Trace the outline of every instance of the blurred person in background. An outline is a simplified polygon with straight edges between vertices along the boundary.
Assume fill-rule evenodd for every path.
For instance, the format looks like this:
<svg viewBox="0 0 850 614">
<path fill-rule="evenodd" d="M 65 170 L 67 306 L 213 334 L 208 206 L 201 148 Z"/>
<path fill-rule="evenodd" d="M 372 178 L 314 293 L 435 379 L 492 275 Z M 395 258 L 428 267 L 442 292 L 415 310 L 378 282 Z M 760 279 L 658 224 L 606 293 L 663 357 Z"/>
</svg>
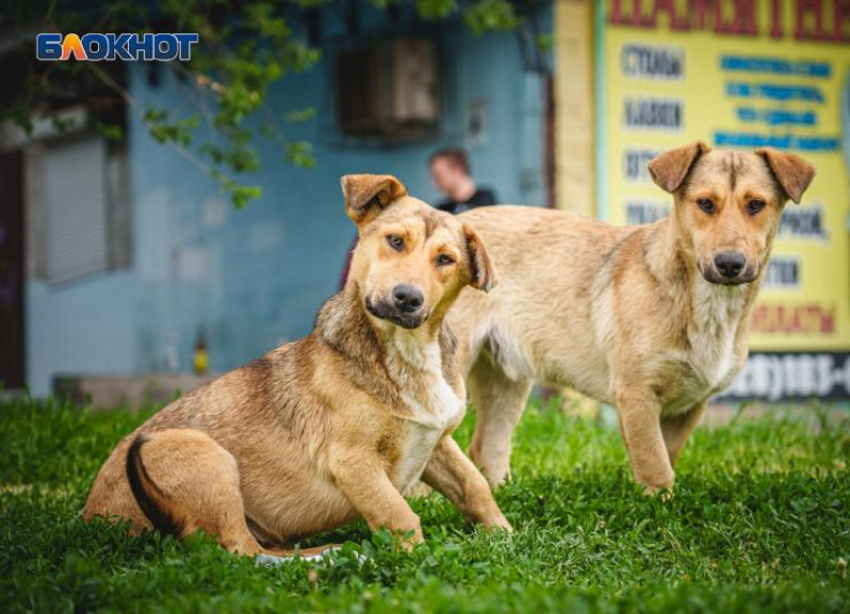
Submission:
<svg viewBox="0 0 850 614">
<path fill-rule="evenodd" d="M 490 189 L 479 187 L 470 175 L 470 169 L 466 153 L 460 148 L 447 148 L 435 152 L 429 159 L 429 168 L 433 182 L 440 192 L 448 198 L 435 206 L 440 210 L 454 214 L 458 214 L 473 208 L 497 204 L 496 194 Z"/>
</svg>

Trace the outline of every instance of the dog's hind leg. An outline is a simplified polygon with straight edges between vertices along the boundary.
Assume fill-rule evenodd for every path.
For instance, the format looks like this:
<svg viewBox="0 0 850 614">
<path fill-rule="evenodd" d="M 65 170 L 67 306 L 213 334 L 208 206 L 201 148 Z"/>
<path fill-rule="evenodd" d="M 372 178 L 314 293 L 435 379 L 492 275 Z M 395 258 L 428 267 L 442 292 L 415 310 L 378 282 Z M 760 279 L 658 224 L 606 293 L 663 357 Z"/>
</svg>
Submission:
<svg viewBox="0 0 850 614">
<path fill-rule="evenodd" d="M 269 550 L 262 547 L 248 529 L 240 486 L 240 475 L 236 459 L 206 433 L 192 429 L 171 429 L 139 435 L 131 446 L 127 455 L 127 477 L 137 502 L 152 525 L 161 532 L 180 538 L 191 535 L 199 529 L 216 536 L 220 544 L 228 550 L 248 555 L 265 554 L 285 554 L 285 551 Z"/>
<path fill-rule="evenodd" d="M 670 460 L 671 465 L 675 468 L 676 463 L 683 447 L 702 416 L 706 407 L 707 403 L 704 401 L 685 413 L 669 417 L 661 417 L 661 424 L 662 432 Z"/>
<path fill-rule="evenodd" d="M 512 434 L 520 419 L 525 408 L 533 382 L 529 379 L 514 380 L 507 376 L 502 369 L 488 353 L 481 353 L 471 370 L 467 382 L 470 401 L 477 411 L 477 418 L 473 437 L 469 452 L 470 457 L 480 469 L 492 487 L 499 485 L 509 477 Z"/>
</svg>

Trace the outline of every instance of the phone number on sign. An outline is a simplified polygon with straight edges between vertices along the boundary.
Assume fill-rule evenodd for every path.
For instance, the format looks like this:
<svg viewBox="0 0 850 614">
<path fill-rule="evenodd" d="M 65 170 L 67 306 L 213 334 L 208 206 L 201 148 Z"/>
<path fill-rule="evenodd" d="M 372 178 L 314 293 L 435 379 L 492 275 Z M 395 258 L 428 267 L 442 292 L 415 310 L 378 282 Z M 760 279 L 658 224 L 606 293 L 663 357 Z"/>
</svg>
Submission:
<svg viewBox="0 0 850 614">
<path fill-rule="evenodd" d="M 738 376 L 732 385 L 718 397 L 720 401 L 754 399 L 771 401 L 788 400 L 806 400 L 814 398 L 833 400 L 850 400 L 850 353 L 752 353 L 744 369 Z"/>
</svg>

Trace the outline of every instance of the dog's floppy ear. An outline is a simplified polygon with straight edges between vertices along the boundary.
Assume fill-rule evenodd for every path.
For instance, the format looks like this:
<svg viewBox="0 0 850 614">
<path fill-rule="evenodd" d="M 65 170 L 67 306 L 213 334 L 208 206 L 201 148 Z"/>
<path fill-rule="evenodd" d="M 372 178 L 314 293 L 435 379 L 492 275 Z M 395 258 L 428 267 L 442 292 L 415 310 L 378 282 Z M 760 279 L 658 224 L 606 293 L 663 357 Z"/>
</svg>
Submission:
<svg viewBox="0 0 850 614">
<path fill-rule="evenodd" d="M 407 195 L 407 189 L 396 177 L 389 175 L 354 174 L 343 176 L 341 180 L 342 191 L 345 199 L 346 213 L 358 227 L 362 227 L 373 220 L 379 213 L 400 197 Z"/>
<path fill-rule="evenodd" d="M 466 241 L 467 253 L 469 258 L 471 278 L 470 285 L 475 288 L 488 292 L 497 284 L 496 274 L 494 265 L 481 238 L 478 234 L 471 226 L 464 224 L 464 233 Z"/>
<path fill-rule="evenodd" d="M 754 150 L 756 154 L 763 157 L 778 183 L 789 198 L 799 204 L 802 195 L 815 177 L 816 171 L 813 166 L 801 158 L 793 154 L 783 152 L 767 147 Z"/>
<path fill-rule="evenodd" d="M 655 183 L 669 193 L 675 192 L 683 183 L 694 164 L 701 155 L 710 151 L 710 147 L 700 141 L 661 153 L 649 162 L 648 169 Z"/>
</svg>

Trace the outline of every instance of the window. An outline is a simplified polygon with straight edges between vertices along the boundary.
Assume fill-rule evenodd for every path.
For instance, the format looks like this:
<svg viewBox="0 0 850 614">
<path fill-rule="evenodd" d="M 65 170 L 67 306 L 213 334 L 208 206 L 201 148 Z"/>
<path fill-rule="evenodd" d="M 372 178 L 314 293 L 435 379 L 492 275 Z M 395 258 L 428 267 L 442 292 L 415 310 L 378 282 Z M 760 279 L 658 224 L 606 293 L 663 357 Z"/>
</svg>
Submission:
<svg viewBox="0 0 850 614">
<path fill-rule="evenodd" d="M 128 267 L 130 263 L 130 227 L 127 183 L 126 142 L 110 142 L 99 135 L 86 130 L 60 137 L 42 140 L 32 146 L 29 151 L 28 192 L 31 205 L 29 218 L 32 224 L 33 274 L 51 283 L 67 282 L 103 271 Z"/>
<path fill-rule="evenodd" d="M 62 282 L 105 270 L 109 267 L 108 241 L 106 146 L 102 137 L 87 135 L 58 140 L 46 145 L 43 150 L 42 169 L 42 184 L 45 248 L 45 275 L 50 282 Z"/>
</svg>

